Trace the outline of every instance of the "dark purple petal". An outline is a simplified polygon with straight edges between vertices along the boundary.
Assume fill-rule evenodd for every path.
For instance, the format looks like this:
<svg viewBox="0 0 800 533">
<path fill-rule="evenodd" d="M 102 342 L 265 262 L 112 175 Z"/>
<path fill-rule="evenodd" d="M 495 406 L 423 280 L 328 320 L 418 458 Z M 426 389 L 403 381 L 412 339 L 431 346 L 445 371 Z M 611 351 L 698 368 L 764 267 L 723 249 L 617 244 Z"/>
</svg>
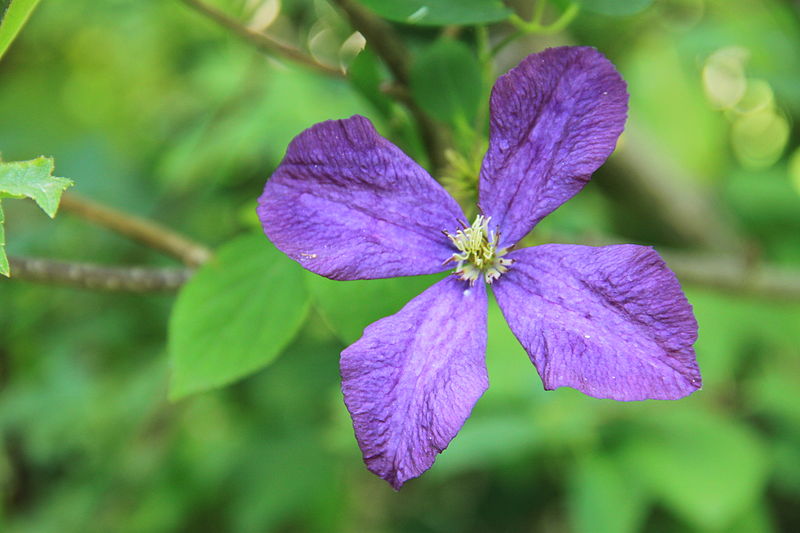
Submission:
<svg viewBox="0 0 800 533">
<path fill-rule="evenodd" d="M 362 338 L 341 353 L 342 388 L 346 405 L 353 419 L 355 433 L 367 467 L 398 490 L 406 480 L 418 476 L 431 467 L 437 454 L 446 448 L 468 417 L 475 403 L 488 386 L 485 362 L 487 302 L 486 290 L 482 283 L 473 287 L 449 275 L 412 300 L 396 314 L 382 319 L 367 327 Z"/>
<path fill-rule="evenodd" d="M 701 379 L 692 346 L 697 336 L 697 322 L 675 276 L 652 248 L 632 245 L 594 247 L 551 244 L 518 250 L 507 255 L 515 261 L 508 272 L 493 284 L 497 300 L 513 332 L 525 348 L 543 380 L 545 389 L 550 390 L 563 386 L 573 387 L 593 397 L 621 400 L 676 399 L 690 394 L 701 387 Z"/>
<path fill-rule="evenodd" d="M 333 279 L 366 279 L 434 273 L 447 269 L 442 264 L 454 252 L 442 230 L 453 231 L 464 216 L 456 201 L 418 165 L 398 148 L 378 134 L 367 118 L 355 116 L 348 119 L 320 123 L 303 132 L 292 141 L 282 162 L 266 185 L 259 202 L 258 213 L 266 234 L 277 247 L 311 271 Z"/>
<path fill-rule="evenodd" d="M 613 151 L 626 119 L 628 96 L 625 83 L 611 62 L 595 49 L 586 47 L 562 47 L 549 49 L 527 57 L 520 65 L 498 79 L 492 91 L 490 144 L 480 174 L 480 205 L 484 215 L 491 216 L 495 227 L 501 231 L 500 245 L 507 246 L 516 243 L 542 219 L 582 189 L 593 173 Z"/>
</svg>

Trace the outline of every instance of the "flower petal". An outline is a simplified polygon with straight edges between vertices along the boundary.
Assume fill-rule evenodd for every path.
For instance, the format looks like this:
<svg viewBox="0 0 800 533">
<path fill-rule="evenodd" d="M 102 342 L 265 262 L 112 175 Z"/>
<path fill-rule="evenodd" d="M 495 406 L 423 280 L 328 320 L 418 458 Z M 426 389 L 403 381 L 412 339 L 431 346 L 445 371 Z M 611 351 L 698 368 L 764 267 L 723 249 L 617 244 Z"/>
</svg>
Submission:
<svg viewBox="0 0 800 533">
<path fill-rule="evenodd" d="M 593 397 L 621 400 L 676 399 L 690 394 L 702 385 L 692 345 L 697 338 L 697 322 L 675 276 L 652 248 L 632 245 L 594 247 L 551 244 L 518 250 L 507 255 L 515 261 L 508 272 L 493 284 L 497 300 L 513 332 L 523 345 L 537 369 L 547 391 L 563 386 L 573 387 Z"/>
<path fill-rule="evenodd" d="M 515 244 L 543 218 L 582 189 L 593 173 L 613 151 L 626 119 L 628 96 L 625 83 L 611 62 L 595 49 L 586 47 L 559 47 L 528 56 L 520 65 L 498 79 L 492 91 L 490 141 L 480 174 L 480 205 L 484 214 L 491 217 L 501 233 L 501 246 Z"/>
<path fill-rule="evenodd" d="M 292 141 L 282 162 L 266 185 L 259 202 L 258 213 L 266 234 L 277 247 L 311 271 L 333 279 L 366 279 L 434 273 L 447 269 L 442 264 L 454 251 L 441 230 L 453 231 L 464 216 L 456 201 L 424 170 L 398 148 L 378 134 L 367 118 L 354 116 L 348 119 L 320 123 L 303 132 Z"/>
<path fill-rule="evenodd" d="M 396 314 L 382 319 L 367 327 L 362 338 L 341 353 L 342 388 L 346 405 L 353 419 L 355 433 L 367 467 L 398 490 L 406 480 L 418 476 L 432 466 L 437 454 L 445 449 L 468 417 L 475 403 L 489 385 L 485 363 L 487 304 L 486 290 L 482 283 L 473 287 L 449 275 L 412 300 Z"/>
</svg>

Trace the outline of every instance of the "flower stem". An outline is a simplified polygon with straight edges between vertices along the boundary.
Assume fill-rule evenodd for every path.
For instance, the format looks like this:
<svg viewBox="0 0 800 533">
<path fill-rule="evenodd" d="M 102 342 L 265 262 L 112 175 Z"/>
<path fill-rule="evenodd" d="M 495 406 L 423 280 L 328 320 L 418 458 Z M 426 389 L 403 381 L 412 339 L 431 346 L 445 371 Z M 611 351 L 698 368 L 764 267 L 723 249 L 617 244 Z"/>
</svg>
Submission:
<svg viewBox="0 0 800 533">
<path fill-rule="evenodd" d="M 507 20 L 518 29 L 508 35 L 493 47 L 492 51 L 492 55 L 496 55 L 509 44 L 522 36 L 531 34 L 548 35 L 554 34 L 563 31 L 574 19 L 578 14 L 580 10 L 579 4 L 575 3 L 570 4 L 561 14 L 559 18 L 549 24 L 543 24 L 542 21 L 545 9 L 546 0 L 540 0 L 536 5 L 533 17 L 530 21 L 526 21 L 516 14 L 512 14 Z"/>
<path fill-rule="evenodd" d="M 516 14 L 512 14 L 508 19 L 517 29 L 526 34 L 552 34 L 557 33 L 565 29 L 574 19 L 580 11 L 579 5 L 575 3 L 570 4 L 555 21 L 546 25 L 541 23 L 543 8 L 538 8 L 545 3 L 540 1 L 537 5 L 537 11 L 534 17 L 531 21 L 526 21 Z"/>
</svg>

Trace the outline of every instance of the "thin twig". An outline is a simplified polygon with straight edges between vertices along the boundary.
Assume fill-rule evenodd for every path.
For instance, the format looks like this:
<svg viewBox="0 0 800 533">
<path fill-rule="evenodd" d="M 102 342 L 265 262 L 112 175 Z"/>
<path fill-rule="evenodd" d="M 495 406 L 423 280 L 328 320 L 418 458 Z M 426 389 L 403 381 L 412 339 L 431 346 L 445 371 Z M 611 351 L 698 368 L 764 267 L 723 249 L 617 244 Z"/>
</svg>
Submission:
<svg viewBox="0 0 800 533">
<path fill-rule="evenodd" d="M 211 250 L 155 222 L 119 211 L 92 201 L 75 193 L 65 193 L 62 198 L 60 206 L 63 210 L 71 213 L 156 249 L 160 250 L 180 260 L 189 267 L 198 266 L 207 261 L 212 255 Z"/>
<path fill-rule="evenodd" d="M 553 34 L 564 30 L 580 11 L 580 5 L 575 3 L 568 5 L 558 18 L 549 24 L 543 24 L 542 22 L 545 1 L 537 3 L 536 13 L 531 21 L 526 21 L 518 15 L 512 14 L 508 19 L 510 23 L 525 34 Z"/>
<path fill-rule="evenodd" d="M 518 15 L 512 14 L 508 20 L 516 30 L 508 34 L 493 47 L 490 54 L 494 56 L 504 49 L 508 44 L 525 35 L 552 35 L 563 31 L 574 19 L 578 14 L 581 6 L 577 3 L 570 3 L 557 19 L 547 24 L 542 23 L 547 2 L 546 0 L 541 0 L 536 3 L 534 14 L 531 21 L 526 21 Z"/>
<path fill-rule="evenodd" d="M 57 261 L 48 259 L 17 257 L 9 257 L 12 281 L 21 280 L 39 283 L 69 286 L 77 288 L 110 291 L 144 292 L 175 291 L 186 282 L 193 273 L 191 268 L 162 268 L 107 266 L 90 263 Z"/>
<path fill-rule="evenodd" d="M 410 57 L 404 43 L 396 34 L 390 25 L 353 0 L 332 0 L 344 13 L 350 21 L 352 26 L 364 36 L 368 45 L 373 47 L 374 51 L 384 62 L 394 78 L 398 86 L 408 93 L 409 81 Z M 445 152 L 446 144 L 442 130 L 435 121 L 409 98 L 397 100 L 407 108 L 416 122 L 420 132 L 427 155 L 433 168 L 434 174 L 438 174 L 446 165 Z"/>
<path fill-rule="evenodd" d="M 213 20 L 218 24 L 230 30 L 236 35 L 262 51 L 270 54 L 279 55 L 332 77 L 342 78 L 346 75 L 339 69 L 321 63 L 301 50 L 291 45 L 266 34 L 254 30 L 218 9 L 200 0 L 180 0 L 185 4 L 200 13 Z"/>
</svg>

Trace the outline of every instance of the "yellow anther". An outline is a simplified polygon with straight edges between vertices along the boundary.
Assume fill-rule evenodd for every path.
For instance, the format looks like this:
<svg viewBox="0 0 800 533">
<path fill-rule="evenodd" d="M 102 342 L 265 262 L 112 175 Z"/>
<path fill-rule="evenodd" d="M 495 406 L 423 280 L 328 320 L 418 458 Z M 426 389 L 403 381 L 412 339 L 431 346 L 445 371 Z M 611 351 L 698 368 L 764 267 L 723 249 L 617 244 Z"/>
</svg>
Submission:
<svg viewBox="0 0 800 533">
<path fill-rule="evenodd" d="M 507 249 L 497 249 L 499 237 L 495 232 L 489 230 L 490 217 L 478 215 L 472 225 L 458 230 L 455 235 L 445 233 L 458 251 L 447 262 L 453 261 L 457 263 L 455 274 L 459 275 L 461 279 L 474 284 L 481 275 L 490 284 L 508 270 L 508 266 L 513 262 L 509 259 L 504 259 Z"/>
</svg>

